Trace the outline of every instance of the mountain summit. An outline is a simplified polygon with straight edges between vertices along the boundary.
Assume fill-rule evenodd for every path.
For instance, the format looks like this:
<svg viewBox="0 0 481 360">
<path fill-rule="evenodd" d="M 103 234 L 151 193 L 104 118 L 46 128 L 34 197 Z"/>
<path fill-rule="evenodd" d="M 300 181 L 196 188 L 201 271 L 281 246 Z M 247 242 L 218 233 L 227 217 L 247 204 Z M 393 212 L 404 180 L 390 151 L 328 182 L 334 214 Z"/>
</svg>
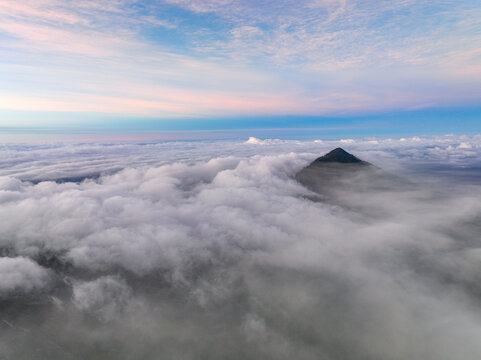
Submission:
<svg viewBox="0 0 481 360">
<path fill-rule="evenodd" d="M 401 178 L 384 171 L 368 162 L 360 159 L 341 148 L 337 148 L 316 159 L 297 173 L 296 178 L 299 182 L 311 190 L 332 199 L 337 199 L 339 203 L 346 201 L 347 194 L 353 194 L 361 192 L 388 191 L 398 191 L 412 189 L 412 184 Z"/>
<path fill-rule="evenodd" d="M 358 163 L 369 164 L 366 162 L 361 160 L 355 156 L 347 152 L 343 149 L 339 147 L 320 157 L 315 160 L 312 165 L 316 163 Z"/>
<path fill-rule="evenodd" d="M 339 192 L 362 191 L 373 186 L 378 187 L 383 187 L 379 183 L 381 178 L 385 178 L 384 173 L 370 163 L 360 159 L 341 148 L 337 148 L 316 159 L 307 166 L 297 173 L 296 178 L 302 184 L 315 192 L 332 196 Z"/>
</svg>

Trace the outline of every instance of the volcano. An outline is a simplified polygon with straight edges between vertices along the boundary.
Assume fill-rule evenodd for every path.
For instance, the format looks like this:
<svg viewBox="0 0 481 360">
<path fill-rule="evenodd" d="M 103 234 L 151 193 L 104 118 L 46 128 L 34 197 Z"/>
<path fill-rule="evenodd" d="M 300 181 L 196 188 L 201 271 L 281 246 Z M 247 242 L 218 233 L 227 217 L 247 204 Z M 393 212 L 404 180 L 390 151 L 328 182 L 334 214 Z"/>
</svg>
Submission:
<svg viewBox="0 0 481 360">
<path fill-rule="evenodd" d="M 370 165 L 369 163 L 364 161 L 349 153 L 343 149 L 339 147 L 331 151 L 325 155 L 318 158 L 309 166 L 314 166 L 320 163 L 338 163 L 351 164 L 356 163 L 364 165 Z"/>
<path fill-rule="evenodd" d="M 315 160 L 296 174 L 296 179 L 303 185 L 313 191 L 331 198 L 335 198 L 350 193 L 376 191 L 389 191 L 404 190 L 412 184 L 401 178 L 391 174 L 370 163 L 359 158 L 341 148 L 336 148 Z"/>
</svg>

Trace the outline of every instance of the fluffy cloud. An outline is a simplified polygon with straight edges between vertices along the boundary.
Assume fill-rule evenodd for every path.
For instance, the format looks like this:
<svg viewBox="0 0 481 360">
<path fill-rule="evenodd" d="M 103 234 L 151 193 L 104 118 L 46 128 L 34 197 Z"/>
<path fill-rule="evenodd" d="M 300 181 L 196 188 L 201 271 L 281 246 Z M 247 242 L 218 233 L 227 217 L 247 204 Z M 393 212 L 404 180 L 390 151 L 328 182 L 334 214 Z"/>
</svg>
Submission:
<svg viewBox="0 0 481 360">
<path fill-rule="evenodd" d="M 0 299 L 4 298 L 8 298 L 12 296 L 17 296 L 26 295 L 34 291 L 41 290 L 48 285 L 50 278 L 50 274 L 48 270 L 40 266 L 35 262 L 28 258 L 24 257 L 16 257 L 12 258 L 8 257 L 0 257 Z"/>
<path fill-rule="evenodd" d="M 105 321 L 109 321 L 120 315 L 122 310 L 128 303 L 130 299 L 131 293 L 130 289 L 123 279 L 113 276 L 104 276 L 92 281 L 79 282 L 74 284 L 73 289 L 73 303 L 80 310 L 93 313 Z"/>
<path fill-rule="evenodd" d="M 68 348 L 70 358 L 105 358 L 104 352 L 115 358 L 198 358 L 200 353 L 212 359 L 235 357 L 277 359 L 296 357 L 302 359 L 403 359 L 410 358 L 443 359 L 478 359 L 481 351 L 478 339 L 481 326 L 479 314 L 479 217 L 481 213 L 481 188 L 472 180 L 452 182 L 468 164 L 476 165 L 479 138 L 448 136 L 407 141 L 374 139 L 346 144 L 355 155 L 412 180 L 427 176 L 418 169 L 425 163 L 442 167 L 442 182 L 401 189 L 389 186 L 374 191 L 344 192 L 331 197 L 309 191 L 295 180 L 295 174 L 318 155 L 342 143 L 338 141 L 308 142 L 275 141 L 269 146 L 255 146 L 239 142 L 27 146 L 12 145 L 3 160 L 3 175 L 0 182 L 0 249 L 10 257 L 0 257 L 0 273 L 11 274 L 0 279 L 0 288 L 3 294 L 17 294 L 20 288 L 36 305 L 26 302 L 1 310 L 1 317 L 12 326 L 2 325 L 0 355 L 17 359 L 32 358 L 34 352 L 17 344 L 36 343 L 36 354 L 49 354 L 49 358 L 64 358 Z M 98 174 L 72 183 L 65 177 Z M 37 181 L 47 174 L 62 181 Z M 34 295 L 37 288 L 51 296 Z M 470 143 L 470 148 L 457 146 L 462 142 Z M 55 337 L 55 346 L 44 338 Z"/>
<path fill-rule="evenodd" d="M 282 141 L 278 139 L 264 139 L 264 140 L 254 137 L 249 137 L 249 139 L 244 143 L 248 144 L 261 145 L 265 145 L 272 144 L 281 143 Z"/>
</svg>

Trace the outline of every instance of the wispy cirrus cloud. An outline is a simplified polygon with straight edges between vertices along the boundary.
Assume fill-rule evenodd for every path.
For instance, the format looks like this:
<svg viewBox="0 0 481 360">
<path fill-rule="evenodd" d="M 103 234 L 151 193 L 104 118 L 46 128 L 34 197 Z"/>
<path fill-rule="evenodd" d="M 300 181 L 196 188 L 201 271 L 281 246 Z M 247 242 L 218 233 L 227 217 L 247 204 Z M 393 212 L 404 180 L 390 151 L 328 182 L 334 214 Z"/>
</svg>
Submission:
<svg viewBox="0 0 481 360">
<path fill-rule="evenodd" d="M 425 1 L 369 1 L 360 3 L 348 0 L 240 2 L 231 0 L 199 1 L 170 0 L 159 2 L 125 0 L 65 2 L 50 0 L 15 2 L 0 0 L 1 65 L 0 106 L 4 109 L 40 111 L 96 112 L 100 114 L 126 114 L 153 117 L 213 117 L 237 115 L 280 115 L 284 114 L 321 115 L 415 109 L 424 107 L 473 105 L 479 103 L 481 74 L 479 20 L 481 11 L 475 2 L 433 4 Z"/>
</svg>

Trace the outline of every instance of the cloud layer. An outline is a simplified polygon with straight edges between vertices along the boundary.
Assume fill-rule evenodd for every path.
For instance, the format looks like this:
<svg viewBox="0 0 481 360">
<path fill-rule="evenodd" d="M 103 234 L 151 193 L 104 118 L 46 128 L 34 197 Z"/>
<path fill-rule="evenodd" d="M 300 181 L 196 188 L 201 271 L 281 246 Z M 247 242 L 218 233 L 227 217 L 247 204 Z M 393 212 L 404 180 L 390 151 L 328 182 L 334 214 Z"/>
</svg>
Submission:
<svg viewBox="0 0 481 360">
<path fill-rule="evenodd" d="M 276 141 L 134 144 L 9 145 L 3 165 L 0 186 L 0 321 L 0 355 L 6 358 L 29 359 L 35 356 L 63 359 L 197 358 L 336 359 L 453 359 L 478 359 L 481 353 L 479 303 L 481 189 L 476 177 L 453 181 L 466 165 L 478 165 L 479 137 L 450 137 L 355 141 L 347 144 L 356 155 L 411 180 L 427 177 L 417 169 L 420 164 L 432 164 L 431 180 L 410 189 L 385 188 L 372 192 L 345 192 L 336 201 L 313 193 L 294 180 L 296 172 L 337 143 Z M 88 175 L 89 171 L 97 177 L 65 181 L 65 174 Z M 60 181 L 39 181 L 42 176 Z M 438 177 L 435 165 L 443 167 Z"/>
</svg>

